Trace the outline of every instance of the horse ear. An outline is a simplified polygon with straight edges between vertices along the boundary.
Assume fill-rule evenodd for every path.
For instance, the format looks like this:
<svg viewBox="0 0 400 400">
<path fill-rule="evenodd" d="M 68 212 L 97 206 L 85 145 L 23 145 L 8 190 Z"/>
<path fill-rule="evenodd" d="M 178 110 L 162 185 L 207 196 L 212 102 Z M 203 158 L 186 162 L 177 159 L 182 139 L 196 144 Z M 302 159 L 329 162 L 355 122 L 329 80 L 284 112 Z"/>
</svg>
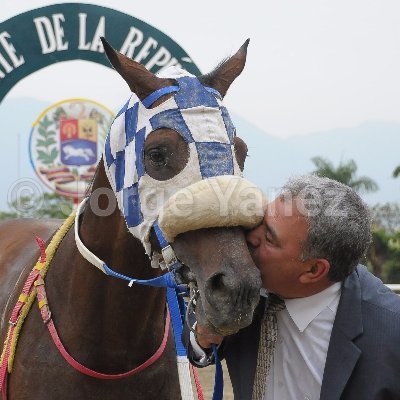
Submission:
<svg viewBox="0 0 400 400">
<path fill-rule="evenodd" d="M 127 83 L 131 91 L 133 92 L 142 100 L 155 91 L 161 88 L 172 84 L 170 80 L 168 79 L 159 78 L 148 70 L 141 64 L 129 58 L 123 54 L 117 51 L 106 41 L 104 37 L 100 37 L 108 59 L 115 69 Z"/>
<path fill-rule="evenodd" d="M 200 76 L 198 79 L 204 84 L 210 86 L 219 91 L 222 97 L 224 97 L 227 91 L 234 80 L 239 76 L 243 69 L 245 65 L 247 54 L 247 49 L 250 39 L 247 39 L 237 52 L 237 53 L 221 63 L 215 70 L 208 74 Z"/>
</svg>

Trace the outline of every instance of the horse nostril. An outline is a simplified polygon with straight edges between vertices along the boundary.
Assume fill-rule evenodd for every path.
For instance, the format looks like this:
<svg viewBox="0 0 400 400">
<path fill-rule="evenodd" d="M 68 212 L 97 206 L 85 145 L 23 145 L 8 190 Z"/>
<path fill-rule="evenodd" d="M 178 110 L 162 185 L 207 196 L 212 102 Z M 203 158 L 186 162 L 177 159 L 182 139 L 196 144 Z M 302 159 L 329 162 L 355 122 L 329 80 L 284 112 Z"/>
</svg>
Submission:
<svg viewBox="0 0 400 400">
<path fill-rule="evenodd" d="M 219 273 L 215 275 L 210 279 L 210 286 L 212 291 L 219 291 L 222 289 L 223 291 L 225 284 L 225 274 L 221 273 Z"/>
<path fill-rule="evenodd" d="M 254 276 L 251 274 L 239 274 L 232 269 L 228 268 L 224 268 L 223 270 L 218 272 L 208 278 L 204 285 L 204 295 L 210 305 L 217 309 L 231 307 L 239 309 L 240 308 L 253 308 L 258 303 L 259 293 L 259 289 L 261 285 L 261 281 L 258 270 Z"/>
<path fill-rule="evenodd" d="M 224 302 L 230 303 L 236 299 L 239 293 L 240 289 L 238 284 L 233 277 L 226 273 L 221 272 L 216 274 L 209 278 L 205 285 L 205 293 L 208 301 L 215 306 L 219 305 Z"/>
</svg>

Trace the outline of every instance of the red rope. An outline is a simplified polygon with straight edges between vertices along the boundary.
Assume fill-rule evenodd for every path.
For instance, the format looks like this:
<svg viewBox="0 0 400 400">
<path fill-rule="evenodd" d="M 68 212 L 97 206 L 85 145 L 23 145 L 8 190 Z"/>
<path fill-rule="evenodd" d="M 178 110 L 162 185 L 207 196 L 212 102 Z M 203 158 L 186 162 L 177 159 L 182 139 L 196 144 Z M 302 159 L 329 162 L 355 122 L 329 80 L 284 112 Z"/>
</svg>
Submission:
<svg viewBox="0 0 400 400">
<path fill-rule="evenodd" d="M 40 237 L 36 236 L 36 240 L 38 245 L 40 249 L 40 262 L 43 263 L 46 261 L 46 255 L 45 246 L 45 242 Z"/>
<path fill-rule="evenodd" d="M 170 321 L 170 314 L 167 308 L 167 312 L 164 335 L 161 344 L 154 354 L 147 360 L 137 367 L 124 373 L 116 374 L 106 374 L 97 372 L 86 367 L 73 358 L 67 351 L 63 345 L 60 339 L 54 323 L 51 318 L 51 314 L 48 309 L 43 311 L 41 310 L 42 317 L 47 326 L 53 340 L 57 348 L 63 357 L 67 362 L 69 364 L 78 371 L 84 374 L 95 378 L 112 380 L 115 379 L 119 379 L 134 375 L 147 368 L 159 359 L 165 350 L 169 335 Z M 42 263 L 46 261 L 45 242 L 40 237 L 36 237 L 36 240 L 39 246 L 41 255 L 40 260 Z M 37 290 L 38 301 L 42 300 L 47 298 L 43 283 Z"/>
<path fill-rule="evenodd" d="M 199 400 L 204 400 L 204 395 L 201 386 L 200 382 L 196 369 L 193 365 L 190 365 L 194 379 L 197 393 L 198 399 Z"/>
<path fill-rule="evenodd" d="M 127 372 L 118 374 L 108 374 L 97 372 L 86 367 L 74 359 L 66 350 L 62 343 L 52 320 L 49 321 L 47 325 L 49 331 L 56 346 L 63 357 L 72 367 L 83 374 L 99 379 L 106 379 L 108 380 L 119 379 L 134 375 L 150 366 L 159 359 L 165 350 L 169 334 L 170 322 L 170 315 L 168 309 L 166 319 L 164 335 L 161 344 L 154 354 L 147 360 L 137 367 Z"/>
<path fill-rule="evenodd" d="M 0 367 L 0 393 L 2 394 L 3 400 L 6 400 L 7 396 L 7 392 L 8 362 L 9 361 L 11 345 L 14 333 L 15 327 L 21 314 L 23 307 L 25 307 L 27 298 L 31 292 L 33 285 L 35 281 L 39 276 L 39 272 L 36 268 L 30 272 L 24 285 L 20 296 L 18 300 L 11 313 L 10 320 L 11 327 L 5 347 L 2 365 Z M 40 249 L 40 262 L 43 263 L 46 261 L 45 242 L 40 238 L 36 236 L 36 240 Z"/>
<path fill-rule="evenodd" d="M 7 400 L 7 394 L 8 396 L 7 389 L 7 375 L 5 378 L 3 387 L 2 391 L 1 395 L 2 393 L 2 398 L 3 400 Z"/>
<path fill-rule="evenodd" d="M 7 371 L 11 345 L 12 339 L 14 332 L 15 326 L 12 326 L 9 334 L 8 339 L 4 353 L 3 360 L 0 370 L 0 390 L 3 396 L 3 400 L 6 400 L 7 394 L 7 383 L 8 371 Z"/>
</svg>

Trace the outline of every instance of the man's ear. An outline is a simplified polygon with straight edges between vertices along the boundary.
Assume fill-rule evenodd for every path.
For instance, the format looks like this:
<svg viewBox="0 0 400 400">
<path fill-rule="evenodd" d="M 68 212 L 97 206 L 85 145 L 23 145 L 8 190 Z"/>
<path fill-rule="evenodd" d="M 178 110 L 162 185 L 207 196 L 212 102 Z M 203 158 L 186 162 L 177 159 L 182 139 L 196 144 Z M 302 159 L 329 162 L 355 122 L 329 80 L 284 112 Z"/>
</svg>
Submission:
<svg viewBox="0 0 400 400">
<path fill-rule="evenodd" d="M 321 281 L 325 279 L 329 280 L 328 276 L 330 269 L 330 264 L 328 260 L 322 258 L 318 259 L 311 260 L 308 264 L 308 268 L 300 275 L 300 282 L 304 284 L 316 283 Z"/>
</svg>

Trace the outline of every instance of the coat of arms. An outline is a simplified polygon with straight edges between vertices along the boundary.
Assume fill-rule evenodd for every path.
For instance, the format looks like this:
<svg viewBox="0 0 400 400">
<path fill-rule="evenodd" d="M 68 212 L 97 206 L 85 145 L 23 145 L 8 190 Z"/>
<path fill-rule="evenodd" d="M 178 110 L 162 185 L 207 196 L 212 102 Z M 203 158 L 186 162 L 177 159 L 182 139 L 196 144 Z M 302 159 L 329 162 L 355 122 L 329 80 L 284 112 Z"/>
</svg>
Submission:
<svg viewBox="0 0 400 400">
<path fill-rule="evenodd" d="M 60 142 L 61 162 L 66 165 L 93 165 L 97 160 L 97 121 L 94 119 L 62 119 L 60 122 Z"/>
<path fill-rule="evenodd" d="M 101 155 L 99 151 L 102 147 L 110 125 L 114 117 L 113 113 L 98 103 L 90 100 L 78 99 L 71 99 L 59 103 L 46 109 L 34 124 L 31 134 L 30 143 L 30 153 L 32 166 L 40 179 L 46 186 L 62 195 L 75 198 L 83 197 L 94 175 L 95 169 Z"/>
</svg>

